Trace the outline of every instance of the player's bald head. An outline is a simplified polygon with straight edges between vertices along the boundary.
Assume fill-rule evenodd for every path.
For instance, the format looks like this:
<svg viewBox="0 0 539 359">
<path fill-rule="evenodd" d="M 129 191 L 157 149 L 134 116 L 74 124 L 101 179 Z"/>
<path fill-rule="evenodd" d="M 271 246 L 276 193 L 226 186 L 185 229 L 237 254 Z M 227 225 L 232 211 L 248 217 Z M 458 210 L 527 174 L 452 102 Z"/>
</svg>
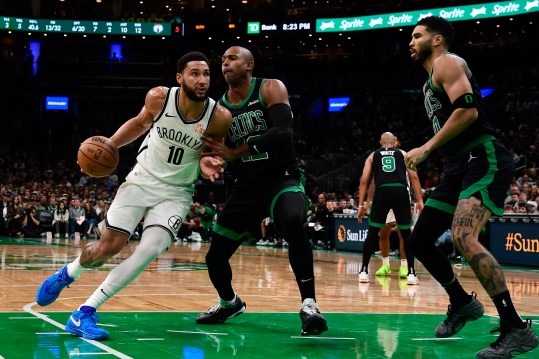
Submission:
<svg viewBox="0 0 539 359">
<path fill-rule="evenodd" d="M 389 147 L 393 146 L 394 140 L 395 140 L 395 136 L 390 132 L 385 132 L 381 135 L 380 142 L 383 145 L 381 146 Z"/>
<path fill-rule="evenodd" d="M 238 53 L 244 61 L 248 62 L 249 61 L 253 61 L 254 63 L 254 58 L 251 52 L 251 51 L 246 48 L 239 46 L 234 47 L 238 50 Z"/>
</svg>

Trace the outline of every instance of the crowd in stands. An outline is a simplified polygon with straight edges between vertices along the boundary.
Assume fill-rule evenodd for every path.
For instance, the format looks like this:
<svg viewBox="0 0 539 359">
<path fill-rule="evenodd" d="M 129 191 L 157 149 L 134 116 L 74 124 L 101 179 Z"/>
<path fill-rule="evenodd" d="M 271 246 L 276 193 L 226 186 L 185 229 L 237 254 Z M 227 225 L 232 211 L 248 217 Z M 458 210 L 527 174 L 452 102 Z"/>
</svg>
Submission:
<svg viewBox="0 0 539 359">
<path fill-rule="evenodd" d="M 62 63 L 58 67 L 45 66 L 33 74 L 26 60 L 27 47 L 24 41 L 0 44 L 0 72 L 11 91 L 0 97 L 6 120 L 0 133 L 0 185 L 3 199 L 0 231 L 16 234 L 32 233 L 32 223 L 58 234 L 70 236 L 77 232 L 89 237 L 95 236 L 95 224 L 106 211 L 107 202 L 113 201 L 117 187 L 134 163 L 139 142 L 120 149 L 121 162 L 114 175 L 100 180 L 81 175 L 75 156 L 79 144 L 90 135 L 110 136 L 117 127 L 140 111 L 146 91 L 154 85 L 174 86 L 174 51 L 126 43 L 124 50 L 130 53 L 132 63 L 126 60 L 125 65 L 134 67 L 128 72 L 116 74 L 113 87 L 94 81 L 101 76 L 96 72 L 96 57 L 109 49 L 102 44 L 88 43 L 65 46 L 60 42 L 43 43 L 41 51 L 45 64 Z M 287 85 L 295 120 L 295 138 L 298 155 L 306 166 L 308 177 L 307 192 L 315 205 L 320 194 L 324 194 L 330 207 L 340 210 L 341 198 L 351 204 L 357 189 L 364 160 L 377 146 L 379 135 L 387 130 L 397 134 L 404 150 L 410 150 L 432 136 L 432 129 L 426 117 L 420 90 L 425 77 L 424 70 L 414 67 L 405 48 L 409 36 L 393 41 L 376 41 L 383 32 L 345 49 L 321 48 L 310 57 L 297 56 L 295 41 L 288 41 L 276 47 L 253 45 L 252 49 L 256 59 L 255 76 L 281 79 Z M 503 47 L 460 47 L 455 52 L 464 56 L 481 85 L 494 91 L 485 98 L 493 117 L 497 135 L 512 153 L 517 169 L 514 184 L 508 192 L 506 211 L 534 213 L 533 204 L 538 202 L 536 170 L 539 166 L 539 65 L 529 51 L 535 46 L 521 42 Z M 226 186 L 230 175 L 215 193 L 202 189 L 193 200 L 193 207 L 180 238 L 199 237 L 205 241 L 212 235 L 207 213 L 218 215 L 220 206 L 225 202 Z M 419 169 L 419 177 L 426 196 L 441 181 L 443 162 L 433 154 Z M 71 91 L 70 110 L 65 112 L 48 112 L 43 110 L 43 97 L 54 92 L 67 93 Z M 211 60 L 212 77 L 211 96 L 217 98 L 225 91 L 221 75 L 219 50 L 212 47 L 207 52 Z M 351 165 L 352 173 L 345 185 L 320 185 L 320 177 L 346 164 Z M 350 96 L 350 104 L 342 111 L 335 114 L 328 113 L 325 107 L 329 96 Z M 56 218 L 54 212 L 60 204 L 67 211 Z M 139 83 L 137 88 L 122 84 L 122 79 Z M 82 210 L 72 211 L 78 198 Z M 102 78 L 110 75 L 109 68 L 105 66 Z M 142 83 L 141 77 L 148 77 L 151 81 Z M 314 241 L 328 244 L 323 237 Z M 197 183 L 200 190 L 207 184 Z M 79 221 L 83 211 L 85 221 Z"/>
</svg>

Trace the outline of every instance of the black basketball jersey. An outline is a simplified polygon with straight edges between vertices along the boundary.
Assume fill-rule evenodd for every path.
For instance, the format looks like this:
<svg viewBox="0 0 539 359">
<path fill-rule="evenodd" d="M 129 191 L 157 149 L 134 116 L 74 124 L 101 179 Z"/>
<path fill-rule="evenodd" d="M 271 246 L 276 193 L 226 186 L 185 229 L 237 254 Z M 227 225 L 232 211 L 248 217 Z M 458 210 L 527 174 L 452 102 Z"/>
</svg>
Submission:
<svg viewBox="0 0 539 359">
<path fill-rule="evenodd" d="M 267 80 L 253 77 L 250 90 L 248 95 L 242 103 L 235 105 L 229 103 L 226 98 L 228 90 L 218 102 L 225 107 L 231 112 L 233 119 L 232 124 L 227 137 L 227 145 L 232 148 L 236 148 L 246 142 L 249 138 L 259 136 L 266 132 L 272 125 L 269 121 L 267 104 L 265 104 L 260 91 L 260 87 Z M 296 156 L 295 149 L 292 140 L 288 143 L 274 143 L 270 151 L 258 154 L 247 155 L 240 159 L 236 160 L 234 164 L 235 176 L 247 179 L 272 178 L 284 175 L 287 169 L 299 166 Z"/>
<path fill-rule="evenodd" d="M 400 149 L 393 147 L 385 148 L 383 147 L 376 150 L 373 155 L 373 161 L 372 170 L 376 188 L 386 185 L 402 184 L 405 187 L 407 187 L 407 172 L 403 153 Z"/>
<path fill-rule="evenodd" d="M 460 149 L 477 139 L 483 135 L 492 135 L 494 132 L 487 113 L 485 104 L 478 84 L 474 76 L 470 71 L 471 76 L 469 80 L 472 86 L 473 93 L 476 101 L 478 113 L 478 118 L 469 127 L 452 139 L 438 148 L 439 153 L 444 156 L 451 156 L 459 152 Z M 453 112 L 454 108 L 447 94 L 444 89 L 435 87 L 432 83 L 431 73 L 424 87 L 424 104 L 435 134 L 440 130 Z"/>
</svg>

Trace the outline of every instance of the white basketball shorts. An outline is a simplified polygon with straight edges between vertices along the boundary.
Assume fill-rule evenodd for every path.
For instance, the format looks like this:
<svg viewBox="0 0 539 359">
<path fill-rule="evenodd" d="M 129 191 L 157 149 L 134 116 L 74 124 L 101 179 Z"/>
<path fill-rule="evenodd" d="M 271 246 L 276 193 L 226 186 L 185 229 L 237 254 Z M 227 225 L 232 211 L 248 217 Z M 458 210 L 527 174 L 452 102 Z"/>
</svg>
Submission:
<svg viewBox="0 0 539 359">
<path fill-rule="evenodd" d="M 159 226 L 170 233 L 173 241 L 189 209 L 192 201 L 193 187 L 173 186 L 162 182 L 145 171 L 138 163 L 127 176 L 125 182 L 121 184 L 106 216 L 106 225 L 110 229 L 122 232 L 130 236 L 141 220 L 143 220 L 143 228 Z"/>
</svg>

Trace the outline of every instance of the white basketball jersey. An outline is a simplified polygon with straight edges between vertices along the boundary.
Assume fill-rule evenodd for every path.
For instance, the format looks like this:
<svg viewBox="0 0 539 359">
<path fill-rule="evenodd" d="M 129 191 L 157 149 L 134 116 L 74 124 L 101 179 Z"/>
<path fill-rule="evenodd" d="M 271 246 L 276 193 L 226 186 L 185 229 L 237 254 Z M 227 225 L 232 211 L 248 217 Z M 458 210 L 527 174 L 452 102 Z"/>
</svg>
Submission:
<svg viewBox="0 0 539 359">
<path fill-rule="evenodd" d="M 205 107 L 199 118 L 193 121 L 188 121 L 183 118 L 179 106 L 179 87 L 169 88 L 162 110 L 155 119 L 153 124 L 142 144 L 137 155 L 137 161 L 148 173 L 168 184 L 176 186 L 185 186 L 192 187 L 194 182 L 198 177 L 200 169 L 199 165 L 200 155 L 202 148 L 201 137 L 208 127 L 213 117 L 217 104 L 213 99 L 208 98 L 205 103 Z"/>
</svg>

